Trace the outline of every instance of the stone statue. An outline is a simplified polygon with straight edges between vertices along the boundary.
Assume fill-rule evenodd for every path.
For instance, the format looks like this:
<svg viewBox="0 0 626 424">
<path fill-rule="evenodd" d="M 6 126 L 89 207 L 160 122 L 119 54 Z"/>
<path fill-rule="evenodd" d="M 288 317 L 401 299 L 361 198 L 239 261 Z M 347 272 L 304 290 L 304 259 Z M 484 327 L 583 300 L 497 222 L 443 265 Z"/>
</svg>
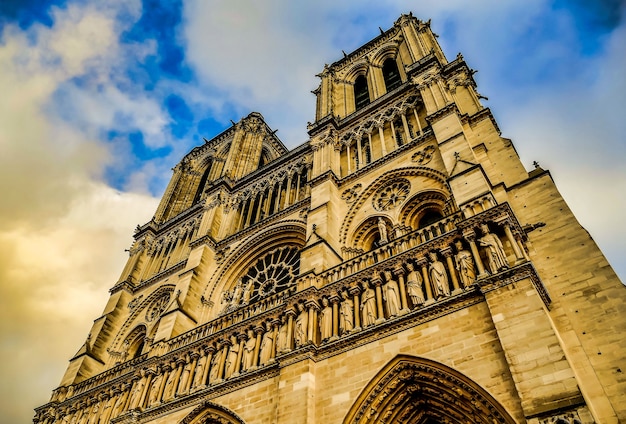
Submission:
<svg viewBox="0 0 626 424">
<path fill-rule="evenodd" d="M 423 281 L 421 274 L 417 271 L 415 269 L 413 264 L 409 262 L 407 265 L 408 273 L 406 277 L 407 287 L 407 292 L 409 296 L 414 307 L 416 307 L 424 304 Z"/>
<path fill-rule="evenodd" d="M 221 296 L 220 309 L 220 313 L 224 313 L 228 312 L 229 307 L 231 303 L 232 297 L 232 295 L 230 291 L 224 291 Z"/>
<path fill-rule="evenodd" d="M 353 330 L 354 326 L 354 307 L 353 300 L 349 296 L 347 292 L 344 292 L 343 296 L 343 300 L 340 306 L 340 327 L 343 334 L 347 333 Z"/>
<path fill-rule="evenodd" d="M 97 423 L 100 410 L 100 402 L 95 402 L 92 407 L 89 414 L 88 424 L 95 424 Z M 139 399 L 137 398 L 136 402 L 139 402 Z M 140 390 L 139 396 L 141 396 L 141 392 Z M 131 403 L 132 406 L 135 403 Z M 130 401 L 132 402 L 134 399 Z M 145 386 L 145 381 L 144 384 Z"/>
<path fill-rule="evenodd" d="M 206 355 L 202 355 L 198 360 L 194 372 L 194 376 L 192 384 L 192 387 L 198 387 L 204 385 L 203 377 L 204 373 L 204 368 L 206 364 L 207 359 Z"/>
<path fill-rule="evenodd" d="M 122 413 L 128 393 L 127 388 L 122 385 L 121 390 L 121 392 L 119 393 L 115 403 L 111 417 L 116 417 Z"/>
<path fill-rule="evenodd" d="M 277 351 L 280 353 L 285 351 L 289 349 L 288 342 L 288 336 L 287 332 L 288 328 L 284 318 L 282 316 L 281 323 L 278 334 L 277 347 Z"/>
<path fill-rule="evenodd" d="M 268 322 L 266 330 L 263 335 L 261 342 L 260 349 L 260 364 L 263 365 L 268 364 L 272 357 L 272 350 L 274 334 L 270 324 Z"/>
<path fill-rule="evenodd" d="M 178 393 L 180 394 L 184 394 L 188 393 L 187 385 L 189 381 L 189 379 L 191 375 L 191 370 L 192 364 L 189 359 L 190 358 L 187 358 L 182 371 L 181 376 L 179 380 Z"/>
<path fill-rule="evenodd" d="M 248 330 L 248 338 L 244 344 L 243 349 L 243 369 L 247 370 L 251 369 L 254 365 L 254 352 L 256 344 L 256 339 L 254 334 L 252 330 Z"/>
<path fill-rule="evenodd" d="M 176 380 L 177 368 L 173 366 L 168 376 L 163 393 L 162 400 L 165 401 L 171 400 L 175 395 Z"/>
<path fill-rule="evenodd" d="M 142 393 L 146 383 L 145 378 L 142 376 L 136 383 L 133 388 L 131 393 L 131 397 L 129 403 L 129 408 L 133 409 L 138 407 Z"/>
<path fill-rule="evenodd" d="M 225 367 L 225 378 L 229 378 L 235 373 L 237 366 L 237 361 L 240 348 L 239 344 L 234 336 L 232 339 L 232 344 L 230 347 L 227 357 Z"/>
<path fill-rule="evenodd" d="M 239 305 L 241 302 L 242 297 L 243 293 L 243 285 L 241 277 L 237 282 L 232 294 L 231 305 L 231 306 L 235 307 Z"/>
<path fill-rule="evenodd" d="M 148 402 L 148 406 L 154 405 L 158 403 L 159 399 L 158 399 L 160 387 L 163 380 L 163 374 L 161 373 L 159 368 L 157 368 L 156 374 L 152 381 L 150 388 Z"/>
<path fill-rule="evenodd" d="M 434 290 L 436 299 L 437 298 L 450 295 L 448 279 L 444 264 L 438 260 L 437 254 L 434 252 L 430 252 L 429 256 L 431 260 L 431 263 L 429 267 L 429 273 L 430 277 Z"/>
<path fill-rule="evenodd" d="M 299 303 L 298 305 L 298 309 L 300 312 L 297 317 L 295 323 L 295 341 L 296 347 L 306 344 L 308 335 L 308 313 L 305 308 L 303 304 Z"/>
<path fill-rule="evenodd" d="M 481 246 L 485 246 L 488 260 L 488 263 L 491 273 L 496 273 L 502 269 L 509 267 L 503 247 L 503 246 L 499 238 L 495 235 L 489 232 L 489 227 L 485 224 L 481 224 L 481 230 L 483 233 L 483 237 L 478 240 Z"/>
<path fill-rule="evenodd" d="M 376 318 L 376 298 L 375 291 L 366 284 L 365 289 L 362 295 L 361 301 L 362 319 L 362 323 L 364 327 L 375 324 Z"/>
<path fill-rule="evenodd" d="M 323 308 L 320 312 L 319 320 L 320 326 L 320 332 L 322 341 L 332 338 L 333 322 L 333 317 L 332 308 L 329 304 L 328 299 L 324 297 L 322 300 L 322 304 Z"/>
<path fill-rule="evenodd" d="M 459 273 L 461 282 L 464 288 L 466 288 L 472 285 L 476 279 L 476 272 L 474 264 L 471 253 L 463 248 L 463 243 L 459 240 L 455 244 L 457 250 L 457 254 L 455 257 L 456 264 L 456 268 Z"/>
<path fill-rule="evenodd" d="M 252 296 L 252 295 L 254 288 L 254 282 L 255 281 L 251 280 L 250 281 L 246 286 L 243 292 L 242 303 L 244 304 L 248 304 Z"/>
<path fill-rule="evenodd" d="M 382 217 L 378 217 L 378 227 L 380 239 L 379 242 L 380 245 L 384 244 L 388 242 L 388 236 L 386 223 Z"/>
<path fill-rule="evenodd" d="M 211 363 L 211 368 L 209 378 L 209 383 L 214 383 L 218 380 L 220 373 L 220 364 L 223 354 L 223 349 L 219 349 L 214 353 Z"/>
<path fill-rule="evenodd" d="M 384 274 L 387 281 L 383 289 L 383 298 L 386 302 L 387 309 L 389 316 L 396 316 L 399 314 L 401 307 L 399 289 L 398 284 L 393 278 L 391 272 L 385 270 Z"/>
</svg>

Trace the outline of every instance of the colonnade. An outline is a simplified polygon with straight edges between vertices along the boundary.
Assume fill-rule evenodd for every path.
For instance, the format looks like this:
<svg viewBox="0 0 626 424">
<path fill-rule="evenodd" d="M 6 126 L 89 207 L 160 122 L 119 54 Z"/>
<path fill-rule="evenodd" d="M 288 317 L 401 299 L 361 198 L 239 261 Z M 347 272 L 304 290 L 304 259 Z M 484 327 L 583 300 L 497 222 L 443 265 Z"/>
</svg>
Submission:
<svg viewBox="0 0 626 424">
<path fill-rule="evenodd" d="M 280 211 L 285 209 L 310 195 L 310 189 L 307 183 L 309 179 L 310 167 L 302 167 L 301 169 L 283 174 L 282 178 L 261 190 L 256 191 L 249 196 L 240 201 L 235 208 L 236 212 L 233 230 L 232 233 L 237 232 L 254 224 Z"/>
<path fill-rule="evenodd" d="M 382 114 L 380 122 L 373 125 L 368 129 L 361 128 L 360 130 L 351 133 L 341 142 L 340 161 L 342 178 L 366 166 L 375 160 L 386 155 L 390 151 L 394 150 L 423 134 L 423 129 L 417 107 L 413 106 L 400 110 L 390 116 Z"/>
<path fill-rule="evenodd" d="M 195 237 L 199 227 L 199 222 L 194 220 L 189 223 L 172 230 L 167 234 L 154 241 L 151 246 L 144 250 L 143 257 L 143 265 L 139 271 L 136 266 L 130 276 L 137 275 L 140 282 L 158 273 L 163 271 L 185 259 L 191 251 L 190 243 Z"/>
</svg>

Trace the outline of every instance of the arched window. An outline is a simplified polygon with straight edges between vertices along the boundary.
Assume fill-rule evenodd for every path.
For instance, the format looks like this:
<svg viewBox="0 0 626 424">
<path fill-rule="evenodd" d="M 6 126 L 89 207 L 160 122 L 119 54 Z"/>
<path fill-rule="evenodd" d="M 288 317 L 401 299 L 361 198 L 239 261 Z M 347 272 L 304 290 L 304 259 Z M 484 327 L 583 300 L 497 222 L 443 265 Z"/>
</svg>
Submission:
<svg viewBox="0 0 626 424">
<path fill-rule="evenodd" d="M 423 228 L 438 221 L 443 218 L 443 216 L 440 211 L 432 209 L 427 209 L 423 216 L 420 219 L 418 228 Z"/>
<path fill-rule="evenodd" d="M 356 79 L 354 85 L 355 109 L 358 110 L 364 107 L 369 104 L 370 100 L 367 82 L 365 75 L 359 75 Z"/>
<path fill-rule="evenodd" d="M 396 61 L 391 58 L 389 58 L 384 61 L 382 69 L 384 82 L 386 87 L 387 92 L 389 92 L 400 86 L 402 82 Z"/>
</svg>

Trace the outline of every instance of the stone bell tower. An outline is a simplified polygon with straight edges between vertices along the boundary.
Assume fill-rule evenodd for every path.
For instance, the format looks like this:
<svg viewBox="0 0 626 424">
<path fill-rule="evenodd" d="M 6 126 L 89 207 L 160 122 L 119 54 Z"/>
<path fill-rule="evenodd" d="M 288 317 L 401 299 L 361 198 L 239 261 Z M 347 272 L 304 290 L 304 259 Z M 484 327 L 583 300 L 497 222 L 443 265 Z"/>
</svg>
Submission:
<svg viewBox="0 0 626 424">
<path fill-rule="evenodd" d="M 410 15 L 402 15 L 389 30 L 321 70 L 314 121 L 308 126 L 309 141 L 289 152 L 256 112 L 187 154 L 178 165 L 153 219 L 136 229 L 127 264 L 110 291 L 110 299 L 48 403 L 36 409 L 35 423 L 419 423 L 614 423 L 626 421 L 626 290 L 588 233 L 579 225 L 556 188 L 549 172 L 538 167 L 527 173 L 509 139 L 503 137 L 491 111 L 481 104 L 472 71 L 461 55 L 448 62 L 429 25 Z"/>
</svg>

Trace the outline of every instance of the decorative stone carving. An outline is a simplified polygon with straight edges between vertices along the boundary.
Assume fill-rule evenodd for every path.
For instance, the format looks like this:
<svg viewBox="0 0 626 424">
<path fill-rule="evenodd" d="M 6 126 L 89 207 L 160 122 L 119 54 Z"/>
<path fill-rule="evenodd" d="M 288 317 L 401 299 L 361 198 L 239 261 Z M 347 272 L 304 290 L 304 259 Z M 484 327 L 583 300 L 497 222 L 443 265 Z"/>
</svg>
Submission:
<svg viewBox="0 0 626 424">
<path fill-rule="evenodd" d="M 367 284 L 365 284 L 365 289 L 361 297 L 361 301 L 362 323 L 363 327 L 366 327 L 375 324 L 377 318 L 376 309 L 376 295 L 374 290 Z"/>
<path fill-rule="evenodd" d="M 481 246 L 484 246 L 487 254 L 488 263 L 491 273 L 496 273 L 501 270 L 509 267 L 503 247 L 501 242 L 497 235 L 490 233 L 489 228 L 486 224 L 482 224 L 481 229 L 483 236 L 478 241 Z"/>
<path fill-rule="evenodd" d="M 413 264 L 410 261 L 407 265 L 408 273 L 406 276 L 407 292 L 412 303 L 414 308 L 415 307 L 423 305 L 425 301 L 424 297 L 423 286 L 423 280 L 420 272 L 416 270 Z"/>
<path fill-rule="evenodd" d="M 449 296 L 450 292 L 448 278 L 445 268 L 445 266 L 442 262 L 438 260 L 437 254 L 434 252 L 430 252 L 429 255 L 431 262 L 429 266 L 429 274 L 434 290 L 435 297 Z"/>
<path fill-rule="evenodd" d="M 412 161 L 417 163 L 420 165 L 424 165 L 430 162 L 432 158 L 435 151 L 435 146 L 430 145 L 415 153 L 411 158 Z"/>
<path fill-rule="evenodd" d="M 389 316 L 396 316 L 400 313 L 401 307 L 399 287 L 397 281 L 394 280 L 390 271 L 384 271 L 386 282 L 383 288 L 383 299 L 386 301 L 387 309 Z"/>
<path fill-rule="evenodd" d="M 251 370 L 254 366 L 254 354 L 256 343 L 256 339 L 254 334 L 252 330 L 248 331 L 247 339 L 244 344 L 243 349 L 243 370 Z"/>
<path fill-rule="evenodd" d="M 319 318 L 321 339 L 323 341 L 330 339 L 332 337 L 333 323 L 333 317 L 332 308 L 329 304 L 328 299 L 324 297 L 322 300 L 322 307 Z"/>
<path fill-rule="evenodd" d="M 274 345 L 274 333 L 269 322 L 265 331 L 262 337 L 260 348 L 260 364 L 264 365 L 270 362 L 273 353 L 272 349 Z"/>
<path fill-rule="evenodd" d="M 388 243 L 388 234 L 387 227 L 385 221 L 382 217 L 378 217 L 378 224 L 377 222 L 379 233 L 379 243 L 380 245 Z"/>
<path fill-rule="evenodd" d="M 353 301 L 347 292 L 343 292 L 342 296 L 343 300 L 340 306 L 340 321 L 339 321 L 342 334 L 346 334 L 353 330 L 354 326 L 354 305 Z"/>
<path fill-rule="evenodd" d="M 357 200 L 358 192 L 362 189 L 362 184 L 359 183 L 352 187 L 346 190 L 341 194 L 341 198 L 346 201 L 347 204 L 350 204 Z"/>
<path fill-rule="evenodd" d="M 476 271 L 472 257 L 472 253 L 464 249 L 463 244 L 459 239 L 455 244 L 457 249 L 457 253 L 455 257 L 456 268 L 459 273 L 460 279 L 462 284 L 465 289 L 470 286 L 476 281 Z"/>
<path fill-rule="evenodd" d="M 170 293 L 168 292 L 160 296 L 147 308 L 146 315 L 146 321 L 151 322 L 159 318 L 161 314 L 165 309 L 169 303 L 170 299 Z"/>
<path fill-rule="evenodd" d="M 303 304 L 299 303 L 297 307 L 299 312 L 299 313 L 295 321 L 294 336 L 296 347 L 302 346 L 307 343 L 308 327 L 308 313 Z"/>
<path fill-rule="evenodd" d="M 372 202 L 374 209 L 381 211 L 385 211 L 394 209 L 400 205 L 407 197 L 409 195 L 411 186 L 409 181 L 405 179 L 400 179 L 391 182 L 380 190 L 373 198 Z"/>
</svg>

